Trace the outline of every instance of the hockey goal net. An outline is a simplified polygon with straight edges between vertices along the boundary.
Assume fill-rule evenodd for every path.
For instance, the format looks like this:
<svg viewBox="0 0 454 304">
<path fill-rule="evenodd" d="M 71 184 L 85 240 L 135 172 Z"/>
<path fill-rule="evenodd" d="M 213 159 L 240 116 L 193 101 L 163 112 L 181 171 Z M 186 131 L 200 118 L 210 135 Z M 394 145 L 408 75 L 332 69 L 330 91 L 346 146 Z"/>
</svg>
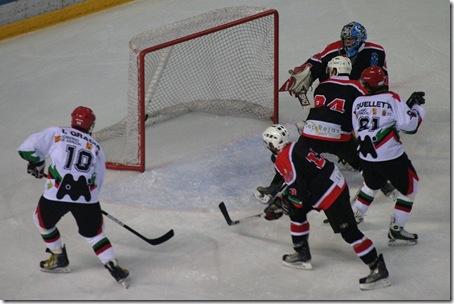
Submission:
<svg viewBox="0 0 454 304">
<path fill-rule="evenodd" d="M 197 16 L 176 22 L 160 28 L 141 33 L 132 38 L 129 43 L 129 79 L 127 116 L 119 122 L 93 134 L 102 144 L 107 156 L 107 167 L 111 169 L 145 171 L 145 128 L 155 123 L 192 111 L 200 111 L 223 115 L 233 115 L 278 121 L 278 14 L 276 10 L 252 7 L 231 7 L 216 10 Z"/>
</svg>

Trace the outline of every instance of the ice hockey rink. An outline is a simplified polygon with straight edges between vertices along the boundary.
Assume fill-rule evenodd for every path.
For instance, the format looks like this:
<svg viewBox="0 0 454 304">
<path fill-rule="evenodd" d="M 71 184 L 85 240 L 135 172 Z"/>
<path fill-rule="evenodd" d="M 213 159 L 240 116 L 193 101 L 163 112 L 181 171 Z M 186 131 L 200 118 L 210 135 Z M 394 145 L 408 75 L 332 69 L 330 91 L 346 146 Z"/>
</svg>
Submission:
<svg viewBox="0 0 454 304">
<path fill-rule="evenodd" d="M 0 252 L 0 300 L 21 300 L 248 300 L 351 301 L 356 300 L 431 301 L 452 299 L 451 252 L 451 146 L 450 3 L 446 1 L 408 0 L 288 0 L 284 1 L 258 0 L 151 0 L 138 1 L 0 42 L 1 134 L 1 155 Z M 120 262 L 131 274 L 131 285 L 127 290 L 117 284 L 103 267 L 85 240 L 78 235 L 74 219 L 67 214 L 58 226 L 67 247 L 72 272 L 68 274 L 50 274 L 39 271 L 39 261 L 46 257 L 44 245 L 32 221 L 32 215 L 43 188 L 43 181 L 26 174 L 26 165 L 15 150 L 30 133 L 55 125 L 68 125 L 70 110 L 81 104 L 91 107 L 97 115 L 96 129 L 115 123 L 125 115 L 128 78 L 128 40 L 137 33 L 218 8 L 240 5 L 276 8 L 280 15 L 280 84 L 287 79 L 287 71 L 338 38 L 342 26 L 355 19 L 367 28 L 368 40 L 382 44 L 386 50 L 391 89 L 399 93 L 404 101 L 414 91 L 426 91 L 426 120 L 416 135 L 402 135 L 406 150 L 420 177 L 420 190 L 406 229 L 419 234 L 419 243 L 412 247 L 387 247 L 387 231 L 394 202 L 382 194 L 378 195 L 360 228 L 375 244 L 378 251 L 384 254 L 392 284 L 389 288 L 367 291 L 359 291 L 358 279 L 370 271 L 355 255 L 351 248 L 323 222 L 324 214 L 310 212 L 312 263 L 314 268 L 309 271 L 286 268 L 281 263 L 282 254 L 293 252 L 287 216 L 272 222 L 259 218 L 234 226 L 227 226 L 218 209 L 219 202 L 224 201 L 235 219 L 261 212 L 264 206 L 254 199 L 252 193 L 257 186 L 269 183 L 273 175 L 273 168 L 261 139 L 261 132 L 272 122 L 252 119 L 192 113 L 153 126 L 147 133 L 147 165 L 145 173 L 108 171 L 101 198 L 102 208 L 149 238 L 158 236 L 173 228 L 176 236 L 159 246 L 151 246 L 106 218 L 105 228 Z M 304 119 L 307 113 L 293 97 L 280 94 L 280 121 L 290 129 L 292 140 L 297 138 L 295 122 Z M 360 186 L 361 178 L 356 174 L 345 171 L 352 196 Z"/>
</svg>

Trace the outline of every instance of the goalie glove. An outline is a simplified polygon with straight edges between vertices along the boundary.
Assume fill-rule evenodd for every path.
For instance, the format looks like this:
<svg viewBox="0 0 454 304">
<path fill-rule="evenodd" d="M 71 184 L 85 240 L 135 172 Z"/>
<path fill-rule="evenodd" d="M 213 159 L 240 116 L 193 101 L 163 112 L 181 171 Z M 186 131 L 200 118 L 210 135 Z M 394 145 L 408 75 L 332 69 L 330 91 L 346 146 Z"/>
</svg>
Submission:
<svg viewBox="0 0 454 304">
<path fill-rule="evenodd" d="M 35 178 L 42 179 L 40 178 L 44 177 L 44 173 L 45 161 L 41 161 L 36 163 L 29 162 L 27 168 L 27 173 L 35 177 Z"/>
<path fill-rule="evenodd" d="M 312 65 L 310 63 L 306 63 L 298 67 L 296 67 L 292 70 L 289 70 L 290 77 L 283 85 L 278 91 L 288 91 L 291 96 L 297 97 L 300 102 L 303 106 L 311 104 L 310 103 L 306 95 L 314 80 L 312 77 L 311 70 Z"/>
<path fill-rule="evenodd" d="M 406 103 L 411 110 L 415 104 L 418 105 L 426 104 L 425 103 L 425 98 L 424 100 L 425 93 L 421 91 L 417 91 L 419 92 L 413 92 L 406 102 Z"/>
</svg>

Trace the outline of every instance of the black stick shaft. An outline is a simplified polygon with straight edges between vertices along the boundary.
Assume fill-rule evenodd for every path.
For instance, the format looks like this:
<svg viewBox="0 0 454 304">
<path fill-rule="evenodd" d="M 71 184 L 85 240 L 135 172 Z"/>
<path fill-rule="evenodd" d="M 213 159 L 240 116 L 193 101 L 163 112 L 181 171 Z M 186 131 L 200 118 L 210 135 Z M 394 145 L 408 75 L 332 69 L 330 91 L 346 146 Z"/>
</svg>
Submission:
<svg viewBox="0 0 454 304">
<path fill-rule="evenodd" d="M 101 210 L 102 213 L 110 219 L 116 223 L 123 227 L 137 236 L 142 239 L 148 242 L 148 238 L 145 237 L 139 233 L 135 230 L 130 227 L 119 220 L 106 212 L 107 211 Z"/>
<path fill-rule="evenodd" d="M 156 238 L 150 239 L 152 238 L 147 238 L 132 228 L 122 222 L 105 211 L 101 210 L 102 214 L 103 214 L 116 223 L 123 227 L 143 240 L 152 245 L 158 245 L 164 242 L 165 242 L 174 236 L 174 232 L 173 229 L 169 230 L 168 232 L 161 236 Z"/>
</svg>

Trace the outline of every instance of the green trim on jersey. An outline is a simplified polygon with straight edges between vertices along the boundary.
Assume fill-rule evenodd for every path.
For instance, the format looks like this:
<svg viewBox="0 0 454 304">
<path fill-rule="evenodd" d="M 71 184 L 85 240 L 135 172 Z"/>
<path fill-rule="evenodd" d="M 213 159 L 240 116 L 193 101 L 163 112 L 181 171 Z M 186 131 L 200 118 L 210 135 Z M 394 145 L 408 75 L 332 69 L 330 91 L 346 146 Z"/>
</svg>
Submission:
<svg viewBox="0 0 454 304">
<path fill-rule="evenodd" d="M 58 171 L 57 170 L 55 166 L 50 165 L 48 169 L 49 173 L 52 178 L 58 182 L 61 182 L 62 178 Z"/>
<path fill-rule="evenodd" d="M 394 131 L 397 137 L 399 138 L 397 130 L 395 129 L 395 125 L 392 126 L 386 129 L 382 130 L 378 132 L 377 131 L 376 140 L 375 138 L 374 144 L 378 144 L 388 135 L 392 132 Z"/>
<path fill-rule="evenodd" d="M 41 162 L 40 158 L 39 157 L 36 153 L 36 151 L 18 151 L 19 154 L 21 158 L 28 161 L 32 163 L 37 163 Z"/>
</svg>

